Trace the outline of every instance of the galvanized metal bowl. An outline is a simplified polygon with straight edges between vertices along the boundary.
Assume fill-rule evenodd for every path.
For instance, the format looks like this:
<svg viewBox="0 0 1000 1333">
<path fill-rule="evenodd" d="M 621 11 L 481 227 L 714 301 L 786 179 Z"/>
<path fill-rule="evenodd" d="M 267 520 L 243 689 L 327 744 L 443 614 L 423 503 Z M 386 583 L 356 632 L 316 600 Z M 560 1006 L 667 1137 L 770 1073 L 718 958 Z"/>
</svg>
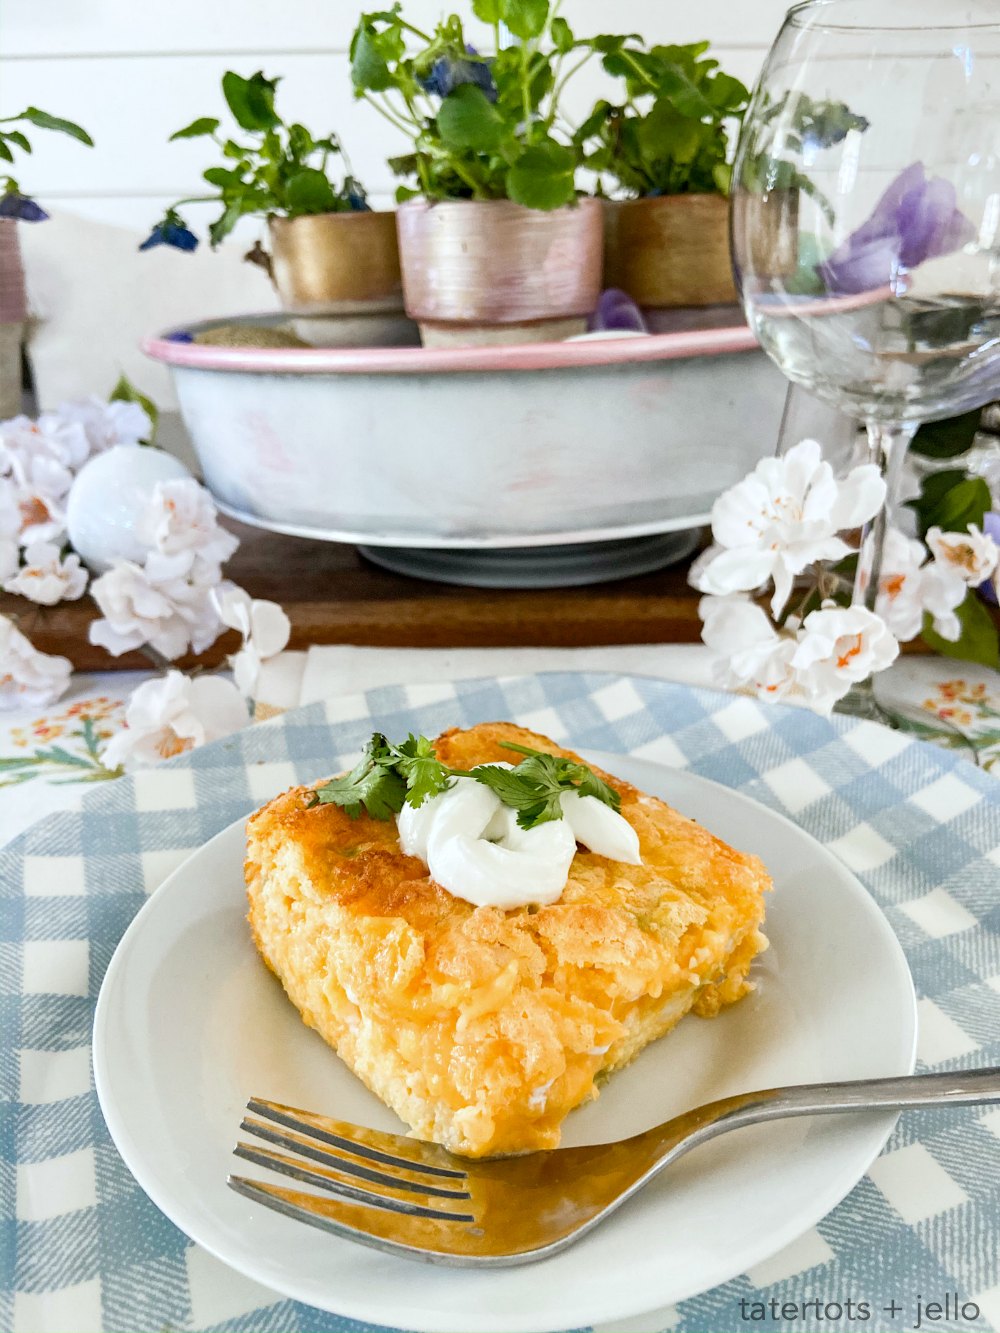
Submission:
<svg viewBox="0 0 1000 1333">
<path fill-rule="evenodd" d="M 170 334 L 146 340 L 144 351 L 171 366 L 184 419 L 208 485 L 225 512 L 253 525 L 302 536 L 380 547 L 468 552 L 606 542 L 688 531 L 705 523 L 715 498 L 775 446 L 786 384 L 736 319 L 726 327 L 693 329 L 642 337 L 496 347 L 228 347 L 173 341 Z M 281 322 L 280 316 L 251 316 L 239 322 L 265 328 Z M 193 325 L 194 335 L 234 320 Z"/>
</svg>

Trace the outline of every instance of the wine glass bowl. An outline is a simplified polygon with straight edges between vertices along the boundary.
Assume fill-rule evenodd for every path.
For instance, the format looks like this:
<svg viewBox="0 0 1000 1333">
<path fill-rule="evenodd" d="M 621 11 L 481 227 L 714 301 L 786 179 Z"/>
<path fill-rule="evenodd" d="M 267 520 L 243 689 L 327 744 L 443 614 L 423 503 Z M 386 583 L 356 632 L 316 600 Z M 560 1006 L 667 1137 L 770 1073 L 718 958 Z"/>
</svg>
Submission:
<svg viewBox="0 0 1000 1333">
<path fill-rule="evenodd" d="M 766 61 L 745 117 L 733 172 L 730 209 L 733 268 L 747 318 L 763 348 L 790 380 L 867 426 L 870 458 L 881 466 L 888 487 L 886 506 L 862 534 L 854 601 L 876 608 L 885 536 L 903 456 L 919 424 L 969 410 L 998 396 L 1000 378 L 1000 7 L 993 0 L 809 0 L 791 9 Z M 869 683 L 846 710 L 883 720 Z"/>
<path fill-rule="evenodd" d="M 990 399 L 1000 379 L 1000 27 L 995 3 L 919 0 L 816 0 L 792 8 L 765 65 L 745 120 L 734 173 L 732 200 L 733 263 L 748 319 L 762 345 L 787 376 L 854 416 L 896 425 L 945 417 Z"/>
</svg>

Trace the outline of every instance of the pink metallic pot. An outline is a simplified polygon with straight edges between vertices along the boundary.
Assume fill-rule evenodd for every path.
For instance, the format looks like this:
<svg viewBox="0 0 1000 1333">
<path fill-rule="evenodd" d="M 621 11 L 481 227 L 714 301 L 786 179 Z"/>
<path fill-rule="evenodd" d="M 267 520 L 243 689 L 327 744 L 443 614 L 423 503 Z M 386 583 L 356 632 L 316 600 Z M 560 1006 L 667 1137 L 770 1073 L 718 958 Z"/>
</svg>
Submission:
<svg viewBox="0 0 1000 1333">
<path fill-rule="evenodd" d="M 583 197 L 572 205 L 550 211 L 533 210 L 506 200 L 411 201 L 398 208 L 397 224 L 406 314 L 419 323 L 425 345 L 548 342 L 581 333 L 598 299 L 602 281 L 603 213 L 600 201 Z"/>
</svg>

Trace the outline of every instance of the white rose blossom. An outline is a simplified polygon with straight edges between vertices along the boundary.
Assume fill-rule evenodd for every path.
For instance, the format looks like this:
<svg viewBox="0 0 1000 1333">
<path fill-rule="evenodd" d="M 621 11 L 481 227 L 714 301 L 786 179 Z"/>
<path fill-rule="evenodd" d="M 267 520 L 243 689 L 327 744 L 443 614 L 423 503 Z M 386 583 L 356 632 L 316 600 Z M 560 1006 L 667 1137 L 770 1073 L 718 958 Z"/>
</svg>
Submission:
<svg viewBox="0 0 1000 1333">
<path fill-rule="evenodd" d="M 702 598 L 698 611 L 704 623 L 703 640 L 719 656 L 713 672 L 721 685 L 751 689 L 760 699 L 802 698 L 819 712 L 828 713 L 855 683 L 889 666 L 899 653 L 898 644 L 880 617 L 860 606 L 841 608 L 829 602 L 800 621 L 791 616 L 782 630 L 776 629 L 764 610 L 742 595 Z"/>
<path fill-rule="evenodd" d="M 3 583 L 5 591 L 21 595 L 40 605 L 52 606 L 63 600 L 78 600 L 86 589 L 88 576 L 77 555 L 72 553 L 62 558 L 60 545 L 44 542 L 33 542 L 26 547 L 24 554 L 25 565 Z"/>
<path fill-rule="evenodd" d="M 756 589 L 772 579 L 775 585 L 771 605 L 774 616 L 780 615 L 787 603 L 794 577 L 816 562 L 839 560 L 853 551 L 837 532 L 858 527 L 879 512 L 887 490 L 876 466 L 867 464 L 854 468 L 845 479 L 838 482 L 829 463 L 822 460 L 820 443 L 804 439 L 781 457 L 761 460 L 752 474 L 717 498 L 712 511 L 712 532 L 715 545 L 691 568 L 691 583 L 701 591 L 717 596 Z"/>
<path fill-rule="evenodd" d="M 203 578 L 212 570 L 211 581 L 219 581 L 219 568 L 237 549 L 240 540 L 219 526 L 216 507 L 207 490 L 192 478 L 181 478 L 175 480 L 158 482 L 137 528 L 137 536 L 155 550 L 167 556 L 183 556 L 189 568 Z"/>
<path fill-rule="evenodd" d="M 90 642 L 105 647 L 114 657 L 147 644 L 169 660 L 182 656 L 189 649 L 199 654 L 214 642 L 223 628 L 210 595 L 212 583 L 200 583 L 187 578 L 187 557 L 166 557 L 153 552 L 143 566 L 121 559 L 91 584 L 91 593 L 104 618 L 92 622 L 89 631 Z"/>
<path fill-rule="evenodd" d="M 992 537 L 982 532 L 977 525 L 970 524 L 965 533 L 943 531 L 938 527 L 931 527 L 926 534 L 926 543 L 937 563 L 943 567 L 953 569 L 970 586 L 977 586 L 992 576 L 996 570 L 1000 551 Z"/>
<path fill-rule="evenodd" d="M 910 641 L 920 634 L 926 612 L 931 615 L 935 629 L 941 637 L 953 642 L 961 636 L 961 624 L 955 612 L 968 594 L 968 586 L 962 573 L 952 564 L 928 559 L 927 550 L 919 540 L 907 538 L 899 529 L 891 528 L 886 533 L 875 610 L 900 642 Z"/>
<path fill-rule="evenodd" d="M 38 652 L 8 617 L 0 616 L 0 708 L 45 707 L 61 697 L 69 686 L 72 665 L 67 658 Z"/>
<path fill-rule="evenodd" d="M 112 737 L 101 756 L 102 763 L 109 769 L 132 763 L 154 762 L 171 757 L 241 729 L 249 720 L 246 705 L 235 685 L 222 677 L 209 675 L 192 678 L 172 669 L 165 676 L 144 682 L 133 692 L 126 709 L 126 727 Z"/>
<path fill-rule="evenodd" d="M 58 415 L 65 420 L 74 423 L 84 432 L 91 453 L 100 453 L 116 445 L 135 445 L 151 436 L 153 424 L 146 410 L 138 402 L 119 400 L 108 402 L 92 395 L 84 399 L 60 404 Z"/>
<path fill-rule="evenodd" d="M 291 627 L 288 617 L 281 607 L 270 601 L 253 599 L 242 589 L 232 584 L 224 584 L 213 591 L 212 597 L 223 624 L 240 632 L 243 639 L 243 647 L 229 659 L 236 685 L 245 698 L 255 698 L 262 663 L 281 652 L 288 643 Z"/>
</svg>

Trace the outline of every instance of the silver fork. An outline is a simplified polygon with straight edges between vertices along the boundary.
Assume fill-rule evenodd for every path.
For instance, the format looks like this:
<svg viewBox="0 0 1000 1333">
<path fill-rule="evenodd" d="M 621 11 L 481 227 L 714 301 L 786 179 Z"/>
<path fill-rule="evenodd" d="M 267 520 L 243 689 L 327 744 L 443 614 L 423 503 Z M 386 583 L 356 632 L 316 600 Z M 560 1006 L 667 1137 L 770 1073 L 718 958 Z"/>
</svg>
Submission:
<svg viewBox="0 0 1000 1333">
<path fill-rule="evenodd" d="M 582 1237 L 683 1153 L 729 1130 L 784 1117 L 867 1110 L 883 1110 L 1000 1103 L 1000 1067 L 895 1078 L 799 1086 L 751 1092 L 714 1101 L 635 1136 L 614 1143 L 540 1152 L 512 1158 L 473 1161 L 453 1156 L 438 1145 L 361 1127 L 257 1098 L 250 1100 L 241 1128 L 270 1147 L 240 1141 L 234 1149 L 236 1156 L 313 1188 L 309 1192 L 231 1174 L 226 1183 L 246 1198 L 325 1231 L 409 1258 L 458 1266 L 511 1266 L 547 1258 Z"/>
</svg>

